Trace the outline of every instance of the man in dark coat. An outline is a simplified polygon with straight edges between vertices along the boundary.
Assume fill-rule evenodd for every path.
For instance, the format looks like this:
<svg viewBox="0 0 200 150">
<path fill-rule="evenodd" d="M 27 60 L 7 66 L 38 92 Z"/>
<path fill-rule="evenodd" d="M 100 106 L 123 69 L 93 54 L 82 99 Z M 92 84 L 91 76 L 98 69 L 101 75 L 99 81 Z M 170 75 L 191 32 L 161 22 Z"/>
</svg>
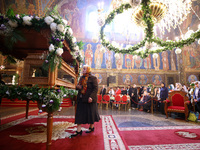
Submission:
<svg viewBox="0 0 200 150">
<path fill-rule="evenodd" d="M 163 101 L 166 100 L 167 96 L 168 98 L 168 89 L 169 88 L 165 87 L 165 83 L 163 82 L 161 83 L 160 96 L 160 112 L 163 114 L 165 114 L 164 108 L 164 104 Z"/>
<path fill-rule="evenodd" d="M 137 106 L 138 110 L 140 107 L 141 106 L 143 106 L 143 110 L 149 112 L 150 112 L 151 103 L 150 99 L 151 101 L 151 98 L 148 94 L 146 90 L 144 90 L 143 95 L 143 96 L 139 102 Z"/>
<path fill-rule="evenodd" d="M 102 98 L 106 93 L 106 89 L 104 84 L 100 92 L 100 95 L 102 95 Z"/>
<path fill-rule="evenodd" d="M 200 88 L 198 80 L 195 84 L 195 89 L 194 90 L 193 97 L 195 104 L 196 109 L 200 114 Z"/>
<path fill-rule="evenodd" d="M 81 124 L 90 124 L 89 131 L 86 131 L 86 133 L 89 133 L 94 131 L 94 122 L 98 122 L 100 119 L 98 111 L 97 102 L 97 98 L 98 86 L 97 79 L 95 76 L 91 75 L 91 68 L 88 66 L 84 66 L 83 69 L 83 75 L 80 79 L 79 83 L 76 88 L 77 90 L 78 88 L 77 105 L 75 120 L 75 124 L 77 124 L 77 130 L 75 134 L 71 135 L 71 137 L 72 137 L 83 134 L 82 133 L 81 126 Z"/>
<path fill-rule="evenodd" d="M 131 107 L 134 108 L 132 109 L 137 108 L 138 99 L 137 88 L 135 84 L 134 84 L 130 94 L 131 96 L 130 95 L 131 99 Z"/>
</svg>

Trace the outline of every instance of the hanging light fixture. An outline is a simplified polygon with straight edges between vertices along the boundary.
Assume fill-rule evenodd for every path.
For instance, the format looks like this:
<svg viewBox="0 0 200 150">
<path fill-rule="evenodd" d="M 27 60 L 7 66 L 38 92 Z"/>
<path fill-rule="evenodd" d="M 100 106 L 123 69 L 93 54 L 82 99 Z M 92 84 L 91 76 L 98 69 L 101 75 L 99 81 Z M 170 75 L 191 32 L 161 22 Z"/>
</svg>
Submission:
<svg viewBox="0 0 200 150">
<path fill-rule="evenodd" d="M 175 51 L 176 54 L 179 54 L 183 51 L 179 48 L 177 48 Z"/>
<path fill-rule="evenodd" d="M 158 58 L 158 54 L 156 53 L 155 53 L 151 56 L 154 58 Z"/>
</svg>

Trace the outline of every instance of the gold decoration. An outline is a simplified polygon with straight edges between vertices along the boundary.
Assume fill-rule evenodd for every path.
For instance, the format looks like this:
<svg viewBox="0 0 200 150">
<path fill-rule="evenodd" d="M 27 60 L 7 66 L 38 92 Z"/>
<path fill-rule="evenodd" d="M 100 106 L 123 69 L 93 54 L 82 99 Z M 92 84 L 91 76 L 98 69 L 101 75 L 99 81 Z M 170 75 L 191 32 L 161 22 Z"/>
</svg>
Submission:
<svg viewBox="0 0 200 150">
<path fill-rule="evenodd" d="M 154 24 L 159 23 L 164 17 L 167 11 L 167 7 L 162 3 L 154 2 L 149 5 L 151 6 L 149 6 L 152 11 L 152 14 L 151 14 Z M 135 23 L 139 26 L 144 27 L 146 27 L 146 23 L 144 22 L 143 17 L 144 12 L 142 11 L 141 7 L 138 7 L 134 12 L 132 15 L 132 18 Z"/>
</svg>

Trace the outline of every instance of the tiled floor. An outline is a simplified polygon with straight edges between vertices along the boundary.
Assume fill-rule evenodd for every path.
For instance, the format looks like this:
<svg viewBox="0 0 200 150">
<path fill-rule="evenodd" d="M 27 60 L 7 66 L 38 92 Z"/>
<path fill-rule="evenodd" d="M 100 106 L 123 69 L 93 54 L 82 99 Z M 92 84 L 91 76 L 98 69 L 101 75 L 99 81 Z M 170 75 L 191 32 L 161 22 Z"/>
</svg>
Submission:
<svg viewBox="0 0 200 150">
<path fill-rule="evenodd" d="M 120 110 L 114 109 L 108 109 L 108 110 L 99 108 L 99 114 L 102 115 L 112 115 L 118 127 L 140 127 L 159 126 L 178 126 L 199 125 L 199 122 L 198 124 L 193 122 L 186 122 L 182 116 L 182 118 L 180 117 L 178 118 L 176 114 L 172 114 L 172 117 L 170 117 L 167 119 L 165 119 L 165 115 L 160 114 L 159 112 L 155 112 L 154 114 L 148 113 L 142 111 L 134 110 L 130 109 L 126 111 L 124 109 Z M 0 107 L 0 111 L 1 117 L 2 118 L 18 113 L 25 112 L 25 108 L 17 107 Z M 75 107 L 72 107 L 68 108 L 63 108 L 61 112 L 55 112 L 54 115 L 74 115 L 75 113 Z M 31 107 L 30 110 L 37 109 L 32 107 Z"/>
</svg>

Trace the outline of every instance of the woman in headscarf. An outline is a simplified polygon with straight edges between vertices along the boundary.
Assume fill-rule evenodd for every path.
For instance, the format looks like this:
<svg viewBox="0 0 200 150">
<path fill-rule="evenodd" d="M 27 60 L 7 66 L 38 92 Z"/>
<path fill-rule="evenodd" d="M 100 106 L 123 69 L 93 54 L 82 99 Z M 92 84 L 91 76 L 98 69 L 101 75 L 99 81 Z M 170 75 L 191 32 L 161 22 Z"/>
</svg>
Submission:
<svg viewBox="0 0 200 150">
<path fill-rule="evenodd" d="M 83 65 L 83 76 L 81 76 L 78 84 L 76 87 L 76 88 L 78 91 L 77 102 L 77 106 L 75 118 L 75 124 L 77 124 L 77 130 L 75 134 L 71 135 L 71 137 L 74 137 L 78 135 L 82 135 L 81 124 L 90 124 L 89 130 L 85 132 L 88 133 L 93 132 L 94 130 L 94 122 L 98 122 L 100 119 L 98 111 L 97 102 L 97 98 L 98 86 L 97 79 L 95 76 L 91 75 L 91 69 L 90 67 L 85 65 L 84 67 Z"/>
<path fill-rule="evenodd" d="M 175 90 L 178 91 L 183 91 L 183 89 L 181 83 L 176 83 L 176 87 Z"/>
<path fill-rule="evenodd" d="M 169 93 L 170 92 L 174 90 L 174 85 L 172 84 L 170 84 L 168 88 Z"/>
</svg>

